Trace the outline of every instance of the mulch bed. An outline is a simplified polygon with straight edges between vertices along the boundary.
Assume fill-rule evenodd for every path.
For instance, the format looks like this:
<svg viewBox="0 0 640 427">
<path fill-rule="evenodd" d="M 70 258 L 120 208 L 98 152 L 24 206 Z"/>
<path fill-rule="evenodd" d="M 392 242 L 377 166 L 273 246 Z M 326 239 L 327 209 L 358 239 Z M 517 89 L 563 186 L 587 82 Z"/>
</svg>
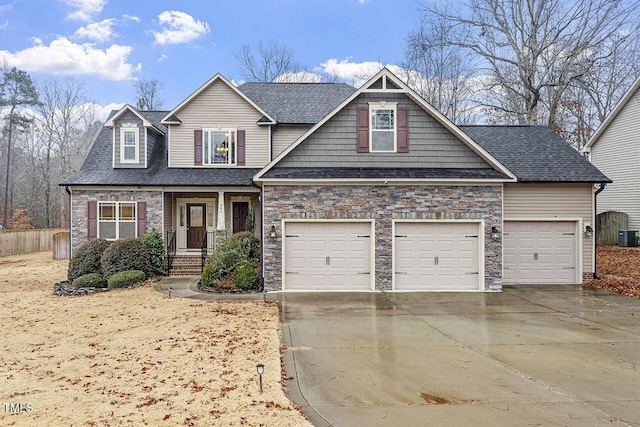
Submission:
<svg viewBox="0 0 640 427">
<path fill-rule="evenodd" d="M 597 251 L 597 269 L 598 279 L 594 279 L 590 283 L 593 287 L 604 289 L 614 293 L 630 296 L 636 298 L 640 298 L 640 247 L 629 248 L 614 246 L 598 246 Z"/>
</svg>

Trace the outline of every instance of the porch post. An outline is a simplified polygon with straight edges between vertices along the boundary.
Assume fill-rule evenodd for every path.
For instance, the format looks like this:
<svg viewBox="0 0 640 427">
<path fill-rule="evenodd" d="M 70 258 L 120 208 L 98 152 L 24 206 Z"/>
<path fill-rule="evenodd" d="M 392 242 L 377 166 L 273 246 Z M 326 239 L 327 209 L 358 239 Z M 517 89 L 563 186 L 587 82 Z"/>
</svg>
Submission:
<svg viewBox="0 0 640 427">
<path fill-rule="evenodd" d="M 224 192 L 219 190 L 218 195 L 218 202 L 217 225 L 217 230 L 225 230 L 225 224 L 226 222 L 225 217 L 225 213 Z"/>
</svg>

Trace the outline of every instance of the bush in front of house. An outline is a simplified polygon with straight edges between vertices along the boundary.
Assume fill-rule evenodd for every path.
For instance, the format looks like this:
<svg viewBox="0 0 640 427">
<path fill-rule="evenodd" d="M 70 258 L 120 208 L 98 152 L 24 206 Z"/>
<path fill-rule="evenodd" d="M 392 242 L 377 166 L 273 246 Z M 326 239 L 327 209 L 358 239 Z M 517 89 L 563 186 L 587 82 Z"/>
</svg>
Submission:
<svg viewBox="0 0 640 427">
<path fill-rule="evenodd" d="M 153 230 L 139 237 L 148 250 L 150 257 L 151 270 L 150 275 L 164 275 L 166 271 L 165 248 L 163 239 L 160 233 L 155 230 Z"/>
<path fill-rule="evenodd" d="M 257 289 L 259 281 L 259 275 L 257 269 L 254 265 L 249 263 L 246 263 L 238 267 L 237 267 L 234 273 L 233 280 L 237 287 L 243 290 L 250 290 Z"/>
<path fill-rule="evenodd" d="M 125 271 L 121 271 L 114 274 L 109 278 L 108 283 L 108 289 L 124 288 L 128 287 L 145 280 L 146 276 L 145 272 L 140 270 L 127 270 Z"/>
<path fill-rule="evenodd" d="M 69 262 L 68 276 L 68 280 L 73 283 L 78 278 L 84 275 L 95 273 L 99 273 L 102 275 L 101 259 L 105 251 L 110 245 L 108 241 L 101 239 L 95 239 L 83 243 L 79 248 L 75 250 L 72 257 Z"/>
<path fill-rule="evenodd" d="M 216 251 L 208 263 L 204 268 L 201 278 L 202 285 L 215 288 L 221 291 L 231 291 L 239 289 L 246 290 L 257 289 L 259 281 L 258 267 L 260 258 L 260 240 L 251 233 L 247 232 L 241 232 L 228 237 L 217 246 Z M 236 289 L 232 289 L 231 282 Z"/>
<path fill-rule="evenodd" d="M 114 241 L 104 252 L 101 259 L 101 264 L 104 277 L 108 280 L 116 273 L 131 270 L 138 270 L 144 272 L 145 276 L 150 276 L 152 271 L 149 252 L 146 246 L 140 239 L 129 238 Z"/>
<path fill-rule="evenodd" d="M 79 277 L 75 279 L 72 283 L 75 288 L 84 287 L 107 288 L 107 281 L 103 277 L 101 273 L 89 273 L 91 274 L 86 274 Z"/>
<path fill-rule="evenodd" d="M 241 255 L 244 260 L 254 263 L 258 263 L 260 259 L 260 253 L 261 247 L 260 240 L 253 234 L 247 231 L 236 233 L 225 239 L 218 245 L 217 250 L 224 251 L 232 249 L 237 250 Z"/>
</svg>

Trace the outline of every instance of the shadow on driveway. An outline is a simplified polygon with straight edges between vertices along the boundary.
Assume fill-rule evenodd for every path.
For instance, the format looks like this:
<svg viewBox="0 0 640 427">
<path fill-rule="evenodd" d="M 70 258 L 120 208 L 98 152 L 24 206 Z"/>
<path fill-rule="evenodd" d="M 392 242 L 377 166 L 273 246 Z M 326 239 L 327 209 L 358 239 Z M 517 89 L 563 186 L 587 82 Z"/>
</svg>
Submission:
<svg viewBox="0 0 640 427">
<path fill-rule="evenodd" d="M 506 288 L 500 293 L 280 293 L 285 369 L 290 378 L 286 392 L 316 426 L 410 426 L 423 425 L 446 426 L 547 425 L 585 426 L 608 425 L 640 425 L 640 304 L 639 300 L 581 286 L 529 286 Z"/>
</svg>

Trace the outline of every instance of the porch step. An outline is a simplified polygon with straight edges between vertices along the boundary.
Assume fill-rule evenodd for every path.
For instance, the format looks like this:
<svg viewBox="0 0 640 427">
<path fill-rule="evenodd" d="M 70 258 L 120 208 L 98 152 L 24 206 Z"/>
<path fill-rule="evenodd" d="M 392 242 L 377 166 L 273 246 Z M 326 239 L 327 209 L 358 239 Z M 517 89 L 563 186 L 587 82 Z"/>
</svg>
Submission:
<svg viewBox="0 0 640 427">
<path fill-rule="evenodd" d="M 169 272 L 169 276 L 199 276 L 201 273 L 201 254 L 195 255 L 175 255 L 172 262 L 172 267 Z M 205 263 L 210 259 L 210 256 L 207 256 Z"/>
</svg>

